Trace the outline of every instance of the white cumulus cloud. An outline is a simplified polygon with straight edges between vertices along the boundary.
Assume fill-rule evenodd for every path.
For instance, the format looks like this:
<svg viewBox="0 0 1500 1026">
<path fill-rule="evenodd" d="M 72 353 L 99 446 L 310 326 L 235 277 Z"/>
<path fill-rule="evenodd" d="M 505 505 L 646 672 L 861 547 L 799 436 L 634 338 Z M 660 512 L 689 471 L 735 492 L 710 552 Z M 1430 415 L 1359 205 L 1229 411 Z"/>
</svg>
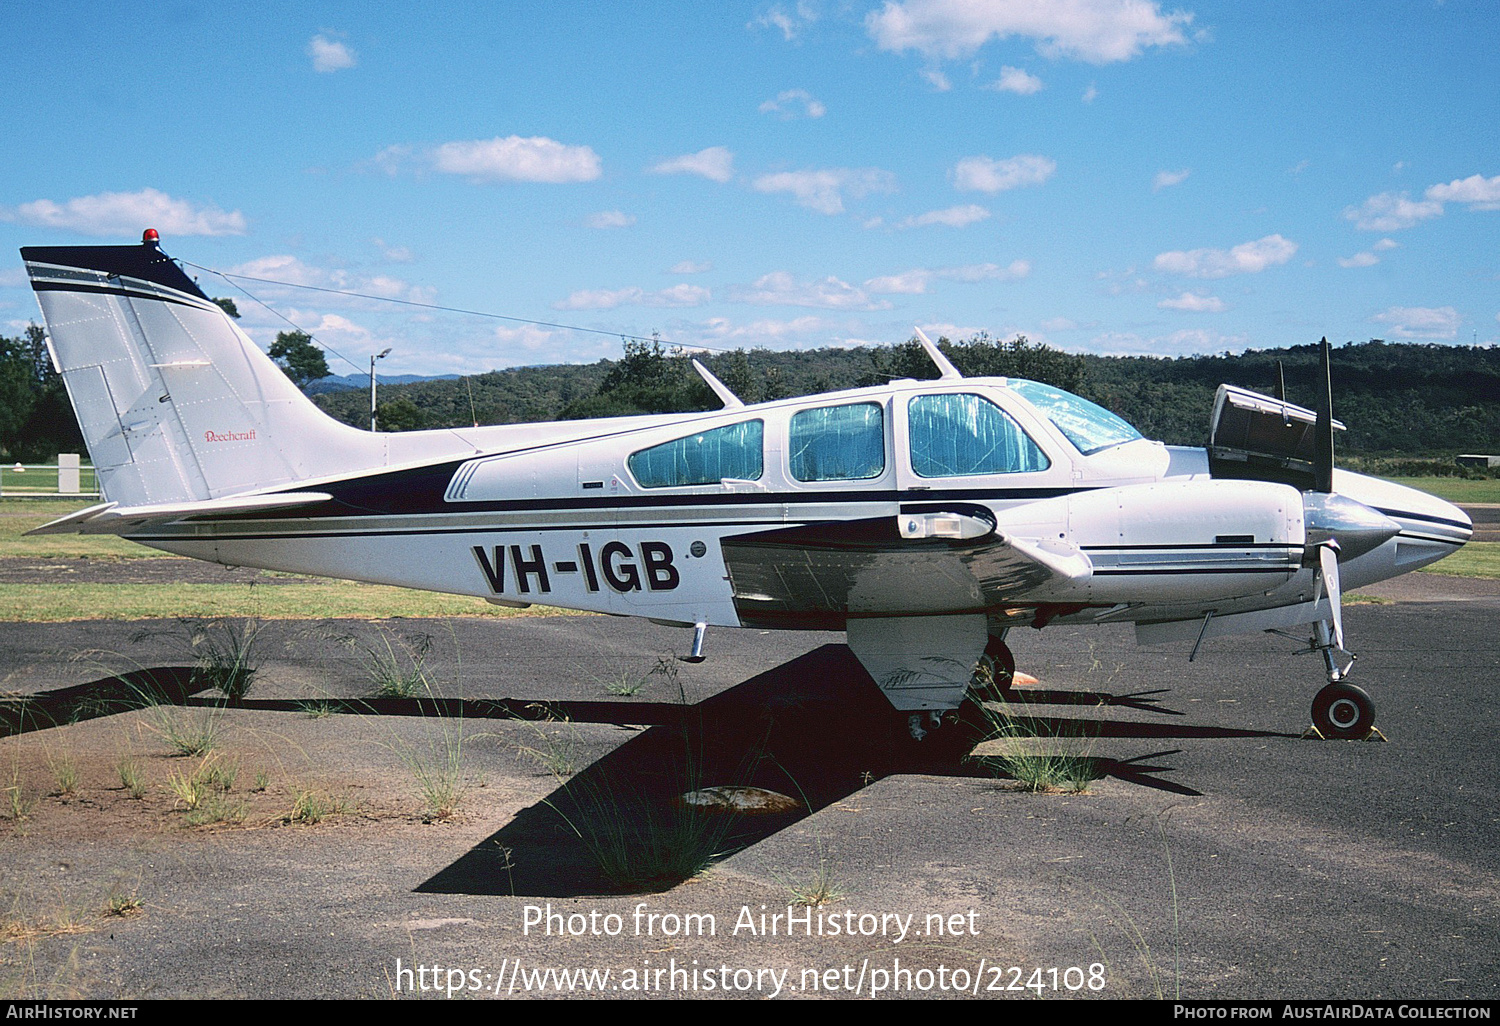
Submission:
<svg viewBox="0 0 1500 1026">
<path fill-rule="evenodd" d="M 962 191 L 978 191 L 993 193 L 1021 187 L 1042 184 L 1056 172 L 1056 163 L 1048 157 L 1032 154 L 1023 154 L 1004 160 L 998 161 L 983 155 L 962 158 L 954 167 L 952 176 L 955 187 Z"/>
<path fill-rule="evenodd" d="M 685 307 L 701 305 L 711 299 L 710 290 L 699 286 L 680 284 L 663 290 L 649 291 L 634 286 L 616 290 L 581 290 L 573 292 L 564 300 L 553 304 L 554 308 L 562 310 L 611 309 L 624 305 L 637 305 L 657 307 Z"/>
<path fill-rule="evenodd" d="M 1176 310 L 1186 312 L 1199 312 L 1220 313 L 1226 309 L 1226 305 L 1219 297 L 1195 293 L 1184 292 L 1179 297 L 1164 299 L 1158 303 L 1158 308 Z"/>
<path fill-rule="evenodd" d="M 780 31 L 786 41 L 790 42 L 796 39 L 804 30 L 818 20 L 818 10 L 809 0 L 800 0 L 791 7 L 781 4 L 774 4 L 761 16 L 750 22 L 748 27 L 774 28 Z"/>
<path fill-rule="evenodd" d="M 320 34 L 313 37 L 307 47 L 307 54 L 312 57 L 314 70 L 321 73 L 329 73 L 353 67 L 357 64 L 355 52 L 342 42 L 330 39 Z"/>
<path fill-rule="evenodd" d="M 326 268 L 310 264 L 291 254 L 276 254 L 253 259 L 231 268 L 229 274 L 259 279 L 268 284 L 300 285 L 339 290 L 390 299 L 400 299 L 412 302 L 431 303 L 437 294 L 431 287 L 414 285 L 402 279 L 387 275 L 369 275 L 338 268 Z M 356 296 L 339 299 L 329 296 L 319 302 L 349 306 L 366 306 L 368 302 Z"/>
<path fill-rule="evenodd" d="M 1338 266 L 1345 268 L 1360 268 L 1373 266 L 1379 263 L 1379 258 L 1373 252 L 1363 251 L 1346 258 L 1341 257 L 1337 259 Z"/>
<path fill-rule="evenodd" d="M 962 227 L 985 220 L 991 216 L 991 212 L 982 206 L 971 204 L 930 211 L 903 219 L 897 226 L 904 228 L 937 225 L 952 227 Z"/>
<path fill-rule="evenodd" d="M 749 286 L 735 286 L 730 293 L 730 299 L 735 302 L 757 305 L 782 305 L 834 309 L 855 309 L 872 310 L 889 308 L 889 302 L 872 300 L 866 291 L 832 276 L 813 281 L 797 280 L 790 272 L 776 271 L 762 276 Z"/>
<path fill-rule="evenodd" d="M 1500 210 L 1500 176 L 1488 178 L 1476 174 L 1464 179 L 1457 179 L 1449 183 L 1435 185 L 1426 190 L 1425 196 L 1429 201 L 1464 203 L 1470 204 L 1471 210 Z"/>
<path fill-rule="evenodd" d="M 993 263 L 966 265 L 934 269 L 916 268 L 897 274 L 872 278 L 863 283 L 865 289 L 874 294 L 925 294 L 931 281 L 935 279 L 966 283 L 986 281 L 1013 281 L 1022 279 L 1030 275 L 1031 265 L 1027 260 L 1017 260 L 1003 266 Z"/>
<path fill-rule="evenodd" d="M 1153 178 L 1153 191 L 1157 191 L 1177 185 L 1188 178 L 1191 173 L 1191 169 L 1184 169 L 1177 171 L 1159 171 Z"/>
<path fill-rule="evenodd" d="M 1403 337 L 1437 339 L 1452 339 L 1456 337 L 1460 324 L 1460 318 L 1455 308 L 1450 306 L 1436 308 L 1418 307 L 1393 307 L 1371 318 L 1372 321 L 1390 326 L 1393 334 Z"/>
<path fill-rule="evenodd" d="M 1296 243 L 1277 234 L 1241 244 L 1227 250 L 1206 248 L 1187 251 L 1168 251 L 1157 255 L 1153 265 L 1157 270 L 1201 278 L 1220 278 L 1242 273 L 1258 273 L 1272 266 L 1286 263 L 1299 250 Z"/>
<path fill-rule="evenodd" d="M 135 192 L 112 192 L 74 198 L 61 203 L 43 198 L 11 208 L 0 208 L 0 219 L 41 226 L 66 229 L 93 236 L 128 236 L 137 238 L 145 228 L 154 227 L 164 235 L 218 236 L 244 234 L 247 220 L 240 211 L 227 212 L 210 205 L 196 205 L 186 200 L 174 198 L 151 187 Z"/>
<path fill-rule="evenodd" d="M 733 154 L 726 146 L 707 147 L 695 153 L 675 157 L 661 162 L 651 168 L 653 174 L 694 174 L 719 183 L 729 182 L 733 175 Z"/>
<path fill-rule="evenodd" d="M 888 172 L 873 168 L 856 169 L 832 168 L 766 174 L 754 180 L 753 187 L 761 193 L 790 193 L 799 205 L 823 214 L 834 215 L 844 212 L 844 194 L 858 198 L 873 192 L 887 192 L 894 189 L 895 177 Z"/>
<path fill-rule="evenodd" d="M 865 28 L 881 49 L 902 52 L 910 49 L 930 58 L 956 59 L 971 57 L 989 41 L 1017 37 L 1031 39 L 1039 52 L 1048 57 L 1070 57 L 1098 64 L 1129 60 L 1147 48 L 1186 44 L 1184 29 L 1192 22 L 1193 14 L 1180 11 L 1164 14 L 1155 0 L 900 0 L 886 0 L 882 8 L 866 16 Z"/>
<path fill-rule="evenodd" d="M 950 91 L 952 87 L 951 82 L 946 74 L 939 69 L 933 68 L 928 68 L 921 71 L 921 76 L 938 92 Z"/>
<path fill-rule="evenodd" d="M 712 269 L 712 264 L 708 262 L 697 262 L 689 260 L 683 260 L 671 267 L 668 273 L 681 275 L 706 273 Z"/>
<path fill-rule="evenodd" d="M 521 137 L 513 135 L 503 138 L 449 142 L 436 147 L 431 154 L 434 168 L 439 172 L 466 176 L 478 182 L 506 182 L 572 183 L 596 180 L 601 174 L 601 160 L 591 147 L 567 145 L 546 137 Z"/>
<path fill-rule="evenodd" d="M 985 88 L 1000 91 L 1006 91 L 1021 95 L 1032 95 L 1044 89 L 1044 84 L 1040 78 L 1029 73 L 1023 69 L 1006 65 L 1002 66 L 1000 78 Z"/>
<path fill-rule="evenodd" d="M 591 215 L 585 220 L 585 224 L 590 228 L 607 230 L 628 227 L 635 224 L 637 219 L 633 216 L 617 210 L 599 212 Z"/>
<path fill-rule="evenodd" d="M 786 119 L 794 118 L 800 115 L 815 119 L 824 116 L 827 107 L 804 89 L 791 89 L 780 92 L 775 98 L 764 101 L 757 110 L 762 113 L 775 113 Z"/>
<path fill-rule="evenodd" d="M 1345 219 L 1353 221 L 1358 229 L 1383 232 L 1405 229 L 1443 213 L 1443 203 L 1434 199 L 1414 201 L 1405 193 L 1386 192 L 1370 197 L 1359 207 L 1348 207 L 1344 212 Z"/>
</svg>

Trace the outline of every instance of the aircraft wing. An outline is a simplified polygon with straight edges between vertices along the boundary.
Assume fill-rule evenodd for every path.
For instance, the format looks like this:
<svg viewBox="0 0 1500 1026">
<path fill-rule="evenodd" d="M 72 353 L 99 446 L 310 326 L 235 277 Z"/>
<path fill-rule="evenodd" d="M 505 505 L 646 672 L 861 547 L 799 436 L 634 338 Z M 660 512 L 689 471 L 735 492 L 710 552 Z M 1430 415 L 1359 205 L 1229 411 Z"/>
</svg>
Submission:
<svg viewBox="0 0 1500 1026">
<path fill-rule="evenodd" d="M 125 534 L 147 523 L 171 521 L 198 516 L 227 515 L 310 505 L 330 500 L 332 495 L 320 492 L 284 492 L 272 494 L 232 496 L 206 500 L 176 503 L 124 506 L 111 502 L 95 505 L 75 512 L 27 532 L 31 535 L 74 533 L 97 534 Z"/>
<path fill-rule="evenodd" d="M 1034 540 L 1010 537 L 997 532 L 989 510 L 977 506 L 966 510 L 930 509 L 905 512 L 896 517 L 826 522 L 724 538 L 722 546 L 737 609 L 746 625 L 789 626 L 795 623 L 837 623 L 848 615 L 892 615 L 978 611 L 1013 602 L 1025 602 L 1027 595 L 1051 584 L 1088 581 L 1093 569 L 1088 556 L 1074 546 L 1050 547 Z"/>
</svg>

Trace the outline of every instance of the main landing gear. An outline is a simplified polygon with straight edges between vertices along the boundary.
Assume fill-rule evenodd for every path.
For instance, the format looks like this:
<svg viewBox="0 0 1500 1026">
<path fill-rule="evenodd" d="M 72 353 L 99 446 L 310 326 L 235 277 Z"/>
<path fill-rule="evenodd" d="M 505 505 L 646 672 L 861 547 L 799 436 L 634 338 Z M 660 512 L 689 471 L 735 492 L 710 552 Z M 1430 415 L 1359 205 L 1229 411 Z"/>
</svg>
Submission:
<svg viewBox="0 0 1500 1026">
<path fill-rule="evenodd" d="M 1015 657 L 1002 635 L 989 634 L 984 653 L 979 662 L 971 690 L 976 700 L 981 701 L 991 700 L 998 701 L 1008 701 L 1016 669 Z"/>
</svg>

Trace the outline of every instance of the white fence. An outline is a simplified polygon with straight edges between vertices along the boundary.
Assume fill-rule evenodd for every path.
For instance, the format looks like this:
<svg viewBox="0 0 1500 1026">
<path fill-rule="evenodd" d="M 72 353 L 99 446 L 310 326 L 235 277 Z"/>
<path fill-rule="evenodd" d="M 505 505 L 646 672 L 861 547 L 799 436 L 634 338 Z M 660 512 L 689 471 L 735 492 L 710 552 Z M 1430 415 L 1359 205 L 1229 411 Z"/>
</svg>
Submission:
<svg viewBox="0 0 1500 1026">
<path fill-rule="evenodd" d="M 59 454 L 57 464 L 0 464 L 0 497 L 95 497 L 99 495 L 93 466 L 82 463 L 78 454 Z"/>
</svg>

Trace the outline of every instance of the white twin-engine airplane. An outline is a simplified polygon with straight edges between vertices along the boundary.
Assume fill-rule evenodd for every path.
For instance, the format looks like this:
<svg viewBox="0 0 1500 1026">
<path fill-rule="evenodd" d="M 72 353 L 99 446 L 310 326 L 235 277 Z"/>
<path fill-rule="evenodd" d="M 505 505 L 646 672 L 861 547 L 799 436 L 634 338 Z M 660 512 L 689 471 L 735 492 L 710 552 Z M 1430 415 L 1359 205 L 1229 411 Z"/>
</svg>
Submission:
<svg viewBox="0 0 1500 1026">
<path fill-rule="evenodd" d="M 1005 637 L 1013 626 L 1134 622 L 1139 643 L 1187 640 L 1294 628 L 1325 660 L 1328 682 L 1313 703 L 1313 723 L 1327 737 L 1364 738 L 1375 720 L 1369 695 L 1344 680 L 1354 658 L 1343 646 L 1340 591 L 1405 573 L 1455 552 L 1471 535 L 1471 522 L 1459 508 L 1422 492 L 1333 468 L 1333 421 L 1326 369 L 1317 412 L 1226 385 L 1216 397 L 1207 449 L 1149 442 L 1121 418 L 1075 395 L 1029 380 L 965 377 L 918 331 L 942 376 L 747 406 L 699 365 L 724 407 L 713 412 L 389 433 L 359 431 L 326 417 L 167 255 L 149 230 L 140 246 L 36 247 L 21 250 L 106 501 L 32 532 L 115 533 L 155 548 L 210 561 L 485 597 L 504 606 L 538 603 L 696 627 L 690 659 L 701 658 L 707 626 L 843 630 L 854 653 L 917 738 L 963 701 L 978 660 L 1013 671 Z"/>
</svg>

